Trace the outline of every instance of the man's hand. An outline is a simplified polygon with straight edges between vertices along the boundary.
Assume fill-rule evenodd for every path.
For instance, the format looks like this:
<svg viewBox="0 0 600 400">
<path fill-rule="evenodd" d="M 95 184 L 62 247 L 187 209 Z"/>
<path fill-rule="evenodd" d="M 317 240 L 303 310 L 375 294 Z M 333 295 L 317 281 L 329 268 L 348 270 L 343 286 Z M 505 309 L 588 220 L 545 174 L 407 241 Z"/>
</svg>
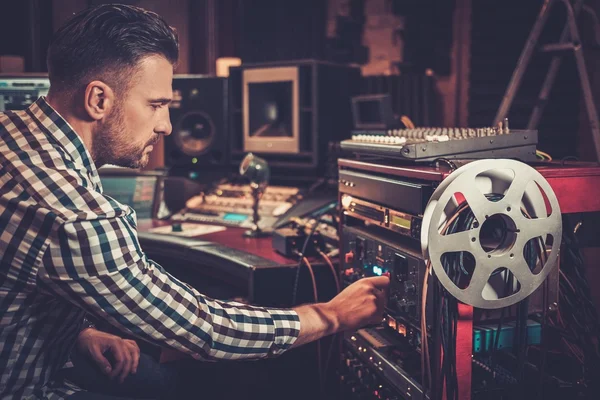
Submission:
<svg viewBox="0 0 600 400">
<path fill-rule="evenodd" d="M 346 288 L 328 303 L 326 303 L 326 307 L 337 320 L 337 330 L 341 331 L 358 329 L 366 325 L 380 323 L 383 318 L 383 314 L 387 299 L 388 291 L 390 280 L 389 276 L 379 276 L 381 277 L 364 278 L 357 281 Z"/>
<path fill-rule="evenodd" d="M 300 334 L 294 345 L 294 347 L 319 339 L 324 336 L 347 330 L 354 330 L 367 325 L 382 322 L 390 281 L 388 276 L 361 279 L 346 288 L 328 303 L 304 305 L 295 309 L 300 319 L 301 327 Z"/>
<path fill-rule="evenodd" d="M 132 340 L 123 339 L 117 336 L 100 331 L 93 328 L 89 328 L 82 331 L 78 336 L 76 345 L 80 353 L 94 360 L 98 367 L 112 379 L 117 377 L 121 384 L 130 373 L 136 374 L 139 360 L 140 351 L 136 342 Z M 113 364 L 105 356 L 106 353 L 111 353 Z"/>
</svg>

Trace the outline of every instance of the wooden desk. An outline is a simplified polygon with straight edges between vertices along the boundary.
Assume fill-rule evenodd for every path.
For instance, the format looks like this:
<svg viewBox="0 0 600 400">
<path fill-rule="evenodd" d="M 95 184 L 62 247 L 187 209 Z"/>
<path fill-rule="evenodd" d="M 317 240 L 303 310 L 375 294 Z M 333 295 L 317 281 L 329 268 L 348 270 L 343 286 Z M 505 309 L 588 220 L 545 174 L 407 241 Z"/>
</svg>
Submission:
<svg viewBox="0 0 600 400">
<path fill-rule="evenodd" d="M 293 265 L 297 264 L 297 260 L 290 259 L 274 251 L 271 245 L 271 237 L 255 238 L 249 238 L 242 236 L 246 229 L 233 227 L 229 227 L 222 231 L 194 237 L 193 238 L 214 243 L 223 244 L 235 249 L 244 251 L 277 263 L 282 266 L 289 265 Z M 164 226 L 173 224 L 169 221 L 157 220 L 147 220 L 139 222 L 138 229 L 142 232 L 154 227 Z"/>
<path fill-rule="evenodd" d="M 150 239 L 143 234 L 154 227 L 170 225 L 169 221 L 153 220 L 138 221 L 138 231 L 142 247 L 151 259 L 157 262 L 172 274 L 195 287 L 201 292 L 215 298 L 223 299 L 242 298 L 249 303 L 266 306 L 283 307 L 292 306 L 292 290 L 297 271 L 298 259 L 287 258 L 273 250 L 270 237 L 260 238 L 247 238 L 242 236 L 245 229 L 230 227 L 223 231 L 208 234 L 193 238 L 177 238 L 188 243 L 184 246 L 175 246 L 167 242 L 169 235 L 154 235 Z M 320 301 L 329 300 L 335 293 L 335 283 L 329 267 L 320 259 L 310 259 L 316 275 Z M 313 302 L 311 278 L 306 269 L 301 268 L 298 284 L 298 304 Z"/>
</svg>

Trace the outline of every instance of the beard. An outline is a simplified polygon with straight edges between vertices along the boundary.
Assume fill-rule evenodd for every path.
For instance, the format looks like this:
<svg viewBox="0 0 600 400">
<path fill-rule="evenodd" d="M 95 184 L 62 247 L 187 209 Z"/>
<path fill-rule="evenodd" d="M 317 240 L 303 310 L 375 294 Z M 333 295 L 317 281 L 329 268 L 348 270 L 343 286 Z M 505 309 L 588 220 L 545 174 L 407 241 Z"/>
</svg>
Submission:
<svg viewBox="0 0 600 400">
<path fill-rule="evenodd" d="M 106 164 L 110 164 L 128 168 L 143 168 L 149 163 L 149 152 L 144 152 L 148 146 L 156 144 L 159 139 L 158 134 L 153 135 L 147 142 L 142 145 L 132 142 L 134 135 L 129 133 L 126 128 L 123 112 L 121 106 L 116 106 L 113 111 L 99 127 L 97 132 L 93 136 L 93 150 L 92 158 L 98 167 Z"/>
</svg>

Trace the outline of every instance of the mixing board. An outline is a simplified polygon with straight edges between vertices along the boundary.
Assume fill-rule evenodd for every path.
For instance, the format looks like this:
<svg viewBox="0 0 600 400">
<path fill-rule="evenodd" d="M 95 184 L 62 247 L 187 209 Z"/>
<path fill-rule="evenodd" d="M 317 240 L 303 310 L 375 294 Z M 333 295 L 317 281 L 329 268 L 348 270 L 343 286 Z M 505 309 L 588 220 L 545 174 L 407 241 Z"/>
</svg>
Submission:
<svg viewBox="0 0 600 400">
<path fill-rule="evenodd" d="M 210 191 L 191 198 L 186 204 L 186 208 L 171 217 L 172 221 L 189 221 L 247 228 L 252 226 L 252 209 L 253 201 L 249 185 L 240 185 L 225 183 L 220 184 Z M 260 227 L 265 228 L 273 227 L 280 217 L 288 211 L 300 198 L 298 187 L 268 186 L 259 203 Z"/>
<path fill-rule="evenodd" d="M 432 161 L 439 158 L 456 159 L 505 158 L 518 159 L 524 161 L 535 161 L 538 135 L 537 130 L 511 130 L 499 127 L 489 127 L 485 128 L 426 128 L 404 129 L 370 130 L 356 130 L 352 132 L 352 139 L 341 141 L 341 149 L 358 154 L 417 161 Z"/>
</svg>

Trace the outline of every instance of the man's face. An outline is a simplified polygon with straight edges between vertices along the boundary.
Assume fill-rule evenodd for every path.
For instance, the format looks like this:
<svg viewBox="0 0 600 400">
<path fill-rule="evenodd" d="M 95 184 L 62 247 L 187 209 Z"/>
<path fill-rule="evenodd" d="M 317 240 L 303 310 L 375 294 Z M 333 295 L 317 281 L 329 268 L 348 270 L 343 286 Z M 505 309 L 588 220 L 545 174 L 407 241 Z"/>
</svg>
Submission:
<svg viewBox="0 0 600 400">
<path fill-rule="evenodd" d="M 170 121 L 168 105 L 172 98 L 172 87 L 173 67 L 169 61 L 160 56 L 149 56 L 140 62 L 127 91 L 116 97 L 113 108 L 94 136 L 93 146 L 95 159 L 103 164 L 107 163 L 132 168 L 141 168 L 147 166 L 149 159 L 149 154 L 159 139 L 160 134 L 169 135 L 172 129 Z"/>
</svg>

